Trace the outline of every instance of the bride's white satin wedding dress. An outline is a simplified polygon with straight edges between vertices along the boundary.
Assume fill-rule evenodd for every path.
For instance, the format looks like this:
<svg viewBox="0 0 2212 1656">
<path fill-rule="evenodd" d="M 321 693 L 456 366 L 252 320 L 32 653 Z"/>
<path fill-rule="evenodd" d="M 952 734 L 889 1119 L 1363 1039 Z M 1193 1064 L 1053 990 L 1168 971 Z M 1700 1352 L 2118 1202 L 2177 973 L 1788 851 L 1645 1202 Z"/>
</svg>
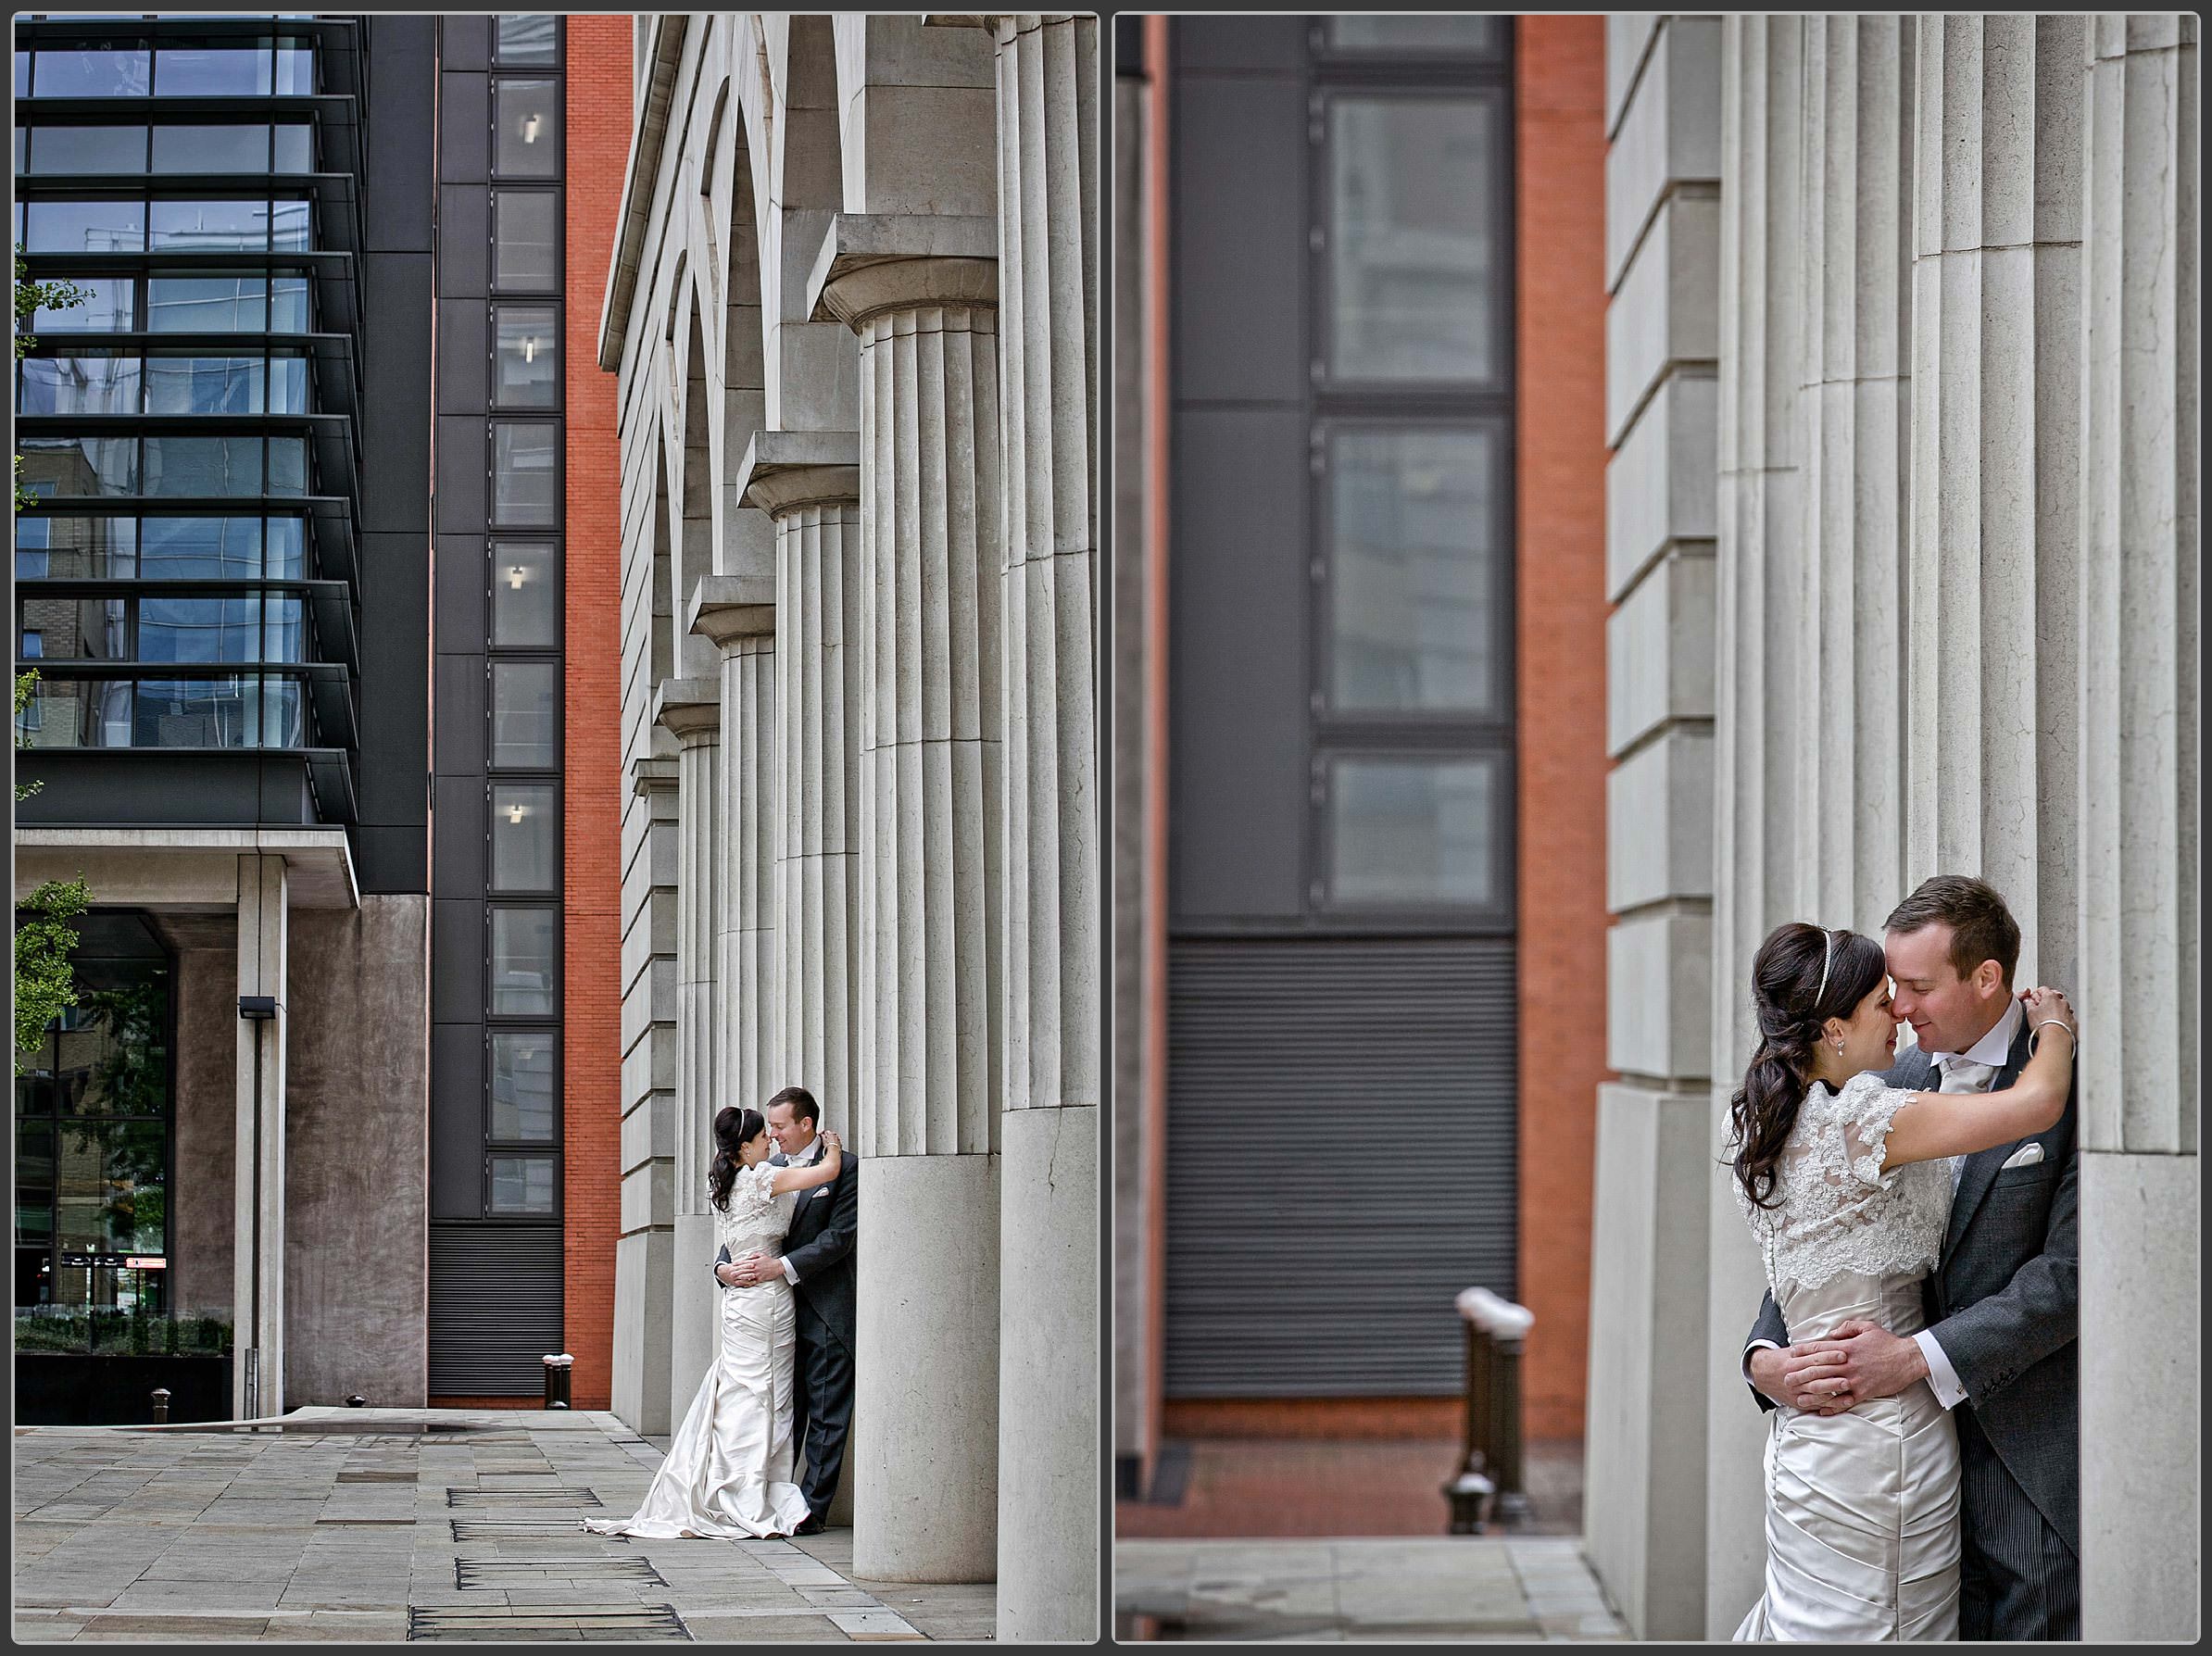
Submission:
<svg viewBox="0 0 2212 1656">
<path fill-rule="evenodd" d="M 722 1327 L 718 1352 L 639 1510 L 628 1520 L 586 1520 L 584 1527 L 597 1533 L 657 1538 L 710 1537 L 738 1539 L 789 1535 L 809 1516 L 809 1505 L 792 1478 L 796 1322 L 791 1287 L 779 1271 L 759 1286 L 718 1289 Z M 796 1193 L 771 1194 L 775 1169 L 763 1162 L 736 1173 L 724 1211 L 712 1211 L 717 1239 L 734 1260 L 750 1252 L 778 1255 L 796 1204 Z"/>
<path fill-rule="evenodd" d="M 1770 1412 L 1766 1458 L 1766 1594 L 1737 1630 L 1736 1638 L 1839 1641 L 1957 1638 L 1959 1587 L 1960 1463 L 1954 1423 L 1923 1379 L 1897 1397 L 1865 1401 L 1828 1417 L 1779 1406 Z M 1793 1343 L 1821 1338 L 1849 1318 L 1866 1319 L 1905 1336 L 1925 1326 L 1919 1284 L 1939 1263 L 1953 1193 L 1949 1161 L 1908 1163 L 1884 1174 L 1880 1169 L 1891 1120 L 1911 1095 L 1865 1072 L 1834 1095 L 1819 1084 L 1810 1090 L 1786 1148 L 1773 1210 L 1760 1211 L 1737 1186 L 1738 1198 L 1761 1246 L 1768 1282 Z"/>
</svg>

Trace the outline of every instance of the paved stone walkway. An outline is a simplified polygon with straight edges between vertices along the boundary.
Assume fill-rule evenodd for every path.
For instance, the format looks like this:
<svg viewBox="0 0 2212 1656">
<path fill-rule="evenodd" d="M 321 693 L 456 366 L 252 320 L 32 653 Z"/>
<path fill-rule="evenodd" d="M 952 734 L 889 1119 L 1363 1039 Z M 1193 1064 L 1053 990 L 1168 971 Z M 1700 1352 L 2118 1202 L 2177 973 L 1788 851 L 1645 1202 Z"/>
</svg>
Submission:
<svg viewBox="0 0 2212 1656">
<path fill-rule="evenodd" d="M 1115 1546 L 1116 1636 L 1126 1639 L 1294 1641 L 1438 1640 L 1512 1641 L 1620 1640 L 1628 1637 L 1582 1559 L 1576 1537 L 1374 1537 L 1301 1540 L 1123 1540 Z"/>
<path fill-rule="evenodd" d="M 224 1640 L 889 1640 L 990 1638 L 996 1620 L 993 1587 L 878 1584 L 853 1577 L 849 1529 L 793 1542 L 650 1541 L 587 1535 L 576 1520 L 634 1511 L 662 1456 L 610 1414 L 311 1409 L 285 1416 L 283 1432 L 18 1427 L 15 1437 L 15 1637 L 25 1642 Z"/>
</svg>

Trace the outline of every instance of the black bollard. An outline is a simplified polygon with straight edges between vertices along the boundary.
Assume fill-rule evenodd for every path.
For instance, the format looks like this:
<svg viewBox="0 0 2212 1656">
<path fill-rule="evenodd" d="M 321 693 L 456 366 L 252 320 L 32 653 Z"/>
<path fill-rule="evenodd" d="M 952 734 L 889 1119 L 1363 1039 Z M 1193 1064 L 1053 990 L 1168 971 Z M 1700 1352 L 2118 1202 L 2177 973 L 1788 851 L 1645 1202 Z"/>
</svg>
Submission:
<svg viewBox="0 0 2212 1656">
<path fill-rule="evenodd" d="M 346 1401 L 346 1406 L 353 1408 L 361 1408 L 366 1406 L 366 1398 L 358 1394 L 349 1396 Z"/>
<path fill-rule="evenodd" d="M 571 1378 L 573 1358 L 569 1354 L 547 1355 L 543 1358 L 545 1392 L 543 1407 L 547 1410 L 571 1409 Z"/>
<path fill-rule="evenodd" d="M 154 1388 L 152 1393 L 153 1415 L 153 1424 L 157 1425 L 167 1424 L 169 1416 L 169 1409 L 172 1394 L 167 1387 Z"/>
</svg>

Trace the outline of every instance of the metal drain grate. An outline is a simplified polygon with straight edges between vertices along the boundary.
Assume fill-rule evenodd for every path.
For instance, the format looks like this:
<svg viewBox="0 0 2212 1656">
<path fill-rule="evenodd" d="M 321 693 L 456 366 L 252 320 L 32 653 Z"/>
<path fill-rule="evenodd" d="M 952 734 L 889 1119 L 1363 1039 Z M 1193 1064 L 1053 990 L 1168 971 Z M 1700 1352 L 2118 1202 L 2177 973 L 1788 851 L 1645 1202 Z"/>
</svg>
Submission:
<svg viewBox="0 0 2212 1656">
<path fill-rule="evenodd" d="M 672 1605 L 607 1605 L 425 1607 L 409 1608 L 407 1637 L 411 1641 L 690 1641 L 692 1637 Z"/>
<path fill-rule="evenodd" d="M 415 1470 L 383 1469 L 347 1469 L 337 1472 L 334 1481 L 338 1484 L 363 1484 L 371 1483 L 393 1484 L 412 1484 L 418 1482 L 419 1474 Z"/>
<path fill-rule="evenodd" d="M 543 1518 L 484 1519 L 448 1519 L 455 1542 L 557 1537 L 582 1537 L 581 1520 L 547 1516 Z"/>
<path fill-rule="evenodd" d="M 485 1588 L 582 1587 L 618 1582 L 669 1587 L 646 1557 L 633 1555 L 610 1557 L 587 1556 L 544 1560 L 499 1559 L 455 1559 L 456 1588 Z"/>
<path fill-rule="evenodd" d="M 491 1490 L 448 1487 L 446 1492 L 448 1508 L 558 1508 L 599 1507 L 603 1504 L 593 1490 L 586 1487 L 558 1487 L 537 1490 Z"/>
</svg>

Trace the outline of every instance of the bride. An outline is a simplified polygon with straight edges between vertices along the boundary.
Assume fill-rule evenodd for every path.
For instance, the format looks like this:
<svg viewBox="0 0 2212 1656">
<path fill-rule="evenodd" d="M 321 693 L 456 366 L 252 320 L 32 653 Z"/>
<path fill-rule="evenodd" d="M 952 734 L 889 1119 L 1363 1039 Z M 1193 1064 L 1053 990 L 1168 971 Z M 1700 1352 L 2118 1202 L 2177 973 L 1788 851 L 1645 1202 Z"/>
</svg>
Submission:
<svg viewBox="0 0 2212 1656">
<path fill-rule="evenodd" d="M 791 1535 L 809 1515 L 808 1502 L 792 1478 L 795 1323 L 791 1286 L 779 1272 L 752 1286 L 721 1288 L 721 1341 L 714 1360 L 639 1510 L 628 1520 L 585 1520 L 585 1530 L 655 1538 L 780 1538 Z M 842 1162 L 838 1135 L 824 1132 L 823 1158 L 806 1168 L 770 1166 L 772 1146 L 761 1111 L 725 1106 L 713 1120 L 717 1148 L 708 1178 L 717 1239 L 734 1259 L 750 1252 L 779 1253 L 798 1192 L 835 1181 Z"/>
<path fill-rule="evenodd" d="M 1791 922 L 1768 935 L 1753 963 L 1753 997 L 1763 1040 L 1732 1102 L 1729 1147 L 1740 1204 L 1761 1248 L 1767 1281 L 1794 1341 L 1820 1339 L 1848 1319 L 1866 1319 L 1905 1336 L 1923 1327 L 1920 1283 L 1939 1264 L 1953 1194 L 1948 1160 L 2050 1130 L 2061 1118 L 2068 1093 L 2075 1019 L 2064 996 L 2047 987 L 2022 991 L 2032 1032 L 2054 1027 L 2067 1038 L 2041 1040 L 2013 1087 L 1986 1094 L 1937 1094 L 1885 1086 L 1898 1037 L 1882 947 L 1870 937 Z M 1739 1640 L 1955 1639 L 1958 1634 L 1960 1474 L 1954 1424 L 1922 1379 L 1900 1395 L 1821 1412 L 1777 1408 L 1766 1452 L 1766 1593 L 1735 1633 Z"/>
</svg>

